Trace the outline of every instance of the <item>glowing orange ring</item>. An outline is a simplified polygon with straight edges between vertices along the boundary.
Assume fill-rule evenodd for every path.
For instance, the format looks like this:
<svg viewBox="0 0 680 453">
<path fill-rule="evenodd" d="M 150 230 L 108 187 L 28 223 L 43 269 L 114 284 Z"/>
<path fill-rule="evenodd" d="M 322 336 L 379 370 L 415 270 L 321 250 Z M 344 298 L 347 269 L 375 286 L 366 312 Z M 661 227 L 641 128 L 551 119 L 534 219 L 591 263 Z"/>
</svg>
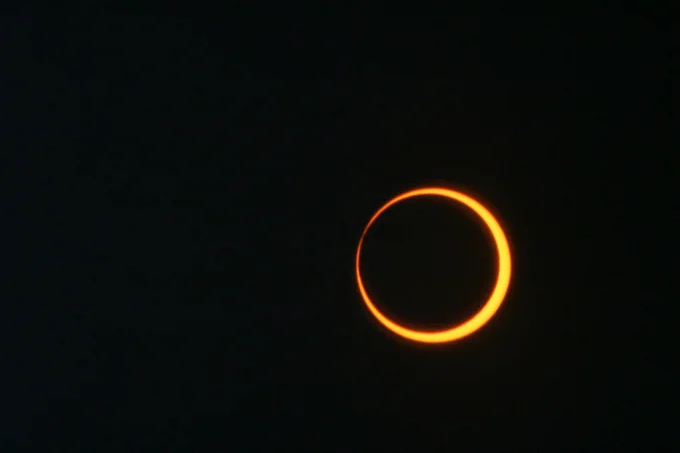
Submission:
<svg viewBox="0 0 680 453">
<path fill-rule="evenodd" d="M 412 190 L 401 194 L 391 199 L 376 212 L 365 227 L 358 244 L 356 254 L 355 268 L 358 287 L 364 302 L 370 311 L 381 324 L 393 332 L 405 338 L 415 341 L 429 343 L 441 343 L 453 341 L 464 337 L 476 331 L 489 321 L 496 312 L 503 301 L 509 286 L 511 274 L 511 257 L 509 245 L 505 234 L 496 218 L 479 202 L 467 195 L 453 190 L 437 187 L 430 187 Z M 406 328 L 392 321 L 380 312 L 373 303 L 367 293 L 362 280 L 360 270 L 360 255 L 363 242 L 367 231 L 379 216 L 391 206 L 406 199 L 424 195 L 432 195 L 445 197 L 461 203 L 473 210 L 484 222 L 489 229 L 494 239 L 498 254 L 498 271 L 496 283 L 493 292 L 481 310 L 468 320 L 451 328 L 438 331 L 419 331 Z"/>
</svg>

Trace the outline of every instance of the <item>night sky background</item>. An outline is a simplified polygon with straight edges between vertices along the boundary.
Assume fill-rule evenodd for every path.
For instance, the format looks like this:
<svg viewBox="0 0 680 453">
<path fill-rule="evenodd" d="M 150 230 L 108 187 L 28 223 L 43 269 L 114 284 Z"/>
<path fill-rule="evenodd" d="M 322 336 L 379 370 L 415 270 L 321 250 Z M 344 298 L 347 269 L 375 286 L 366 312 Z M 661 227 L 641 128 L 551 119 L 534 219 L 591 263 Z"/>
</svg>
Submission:
<svg viewBox="0 0 680 453">
<path fill-rule="evenodd" d="M 335 13 L 287 15 L 271 12 L 257 15 L 139 16 L 4 17 L 0 33 L 2 147 L 4 299 L 0 309 L 0 451 L 205 452 L 672 451 L 677 438 L 677 331 L 670 275 L 677 270 L 673 236 L 677 231 L 676 168 L 666 135 L 674 118 L 671 34 L 652 18 L 606 16 L 575 21 L 553 17 L 393 17 Z M 470 193 L 489 205 L 507 231 L 514 258 L 513 279 L 506 300 L 494 318 L 474 335 L 447 345 L 420 345 L 400 339 L 380 326 L 365 309 L 355 286 L 353 259 L 357 242 L 369 217 L 392 196 L 423 185 L 443 185 Z M 387 314 L 414 327 L 438 328 L 462 321 L 476 311 L 491 288 L 496 269 L 488 236 L 463 207 L 435 199 L 418 199 L 395 206 L 378 221 L 365 241 L 365 280 Z"/>
</svg>

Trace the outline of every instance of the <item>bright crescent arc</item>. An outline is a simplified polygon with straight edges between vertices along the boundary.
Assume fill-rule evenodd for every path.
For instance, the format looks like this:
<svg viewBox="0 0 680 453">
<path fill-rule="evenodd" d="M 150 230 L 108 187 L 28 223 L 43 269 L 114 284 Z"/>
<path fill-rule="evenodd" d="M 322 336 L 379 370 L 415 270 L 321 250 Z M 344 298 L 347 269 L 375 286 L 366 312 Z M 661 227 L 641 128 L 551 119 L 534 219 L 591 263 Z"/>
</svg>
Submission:
<svg viewBox="0 0 680 453">
<path fill-rule="evenodd" d="M 384 326 L 396 334 L 414 341 L 428 343 L 443 343 L 460 339 L 475 332 L 490 320 L 502 304 L 509 286 L 511 275 L 511 258 L 510 249 L 507 238 L 499 223 L 489 210 L 478 201 L 460 192 L 440 187 L 428 187 L 408 191 L 393 198 L 380 208 L 373 216 L 364 229 L 358 244 L 356 254 L 355 269 L 358 288 L 365 304 L 376 319 Z M 433 195 L 448 198 L 461 203 L 473 210 L 484 222 L 489 229 L 496 244 L 498 263 L 498 272 L 495 286 L 491 295 L 483 307 L 476 314 L 466 321 L 447 329 L 436 331 L 420 331 L 407 328 L 400 325 L 389 319 L 378 310 L 368 295 L 363 283 L 360 270 L 360 255 L 365 236 L 371 226 L 380 215 L 391 206 L 406 199 L 426 195 Z"/>
</svg>

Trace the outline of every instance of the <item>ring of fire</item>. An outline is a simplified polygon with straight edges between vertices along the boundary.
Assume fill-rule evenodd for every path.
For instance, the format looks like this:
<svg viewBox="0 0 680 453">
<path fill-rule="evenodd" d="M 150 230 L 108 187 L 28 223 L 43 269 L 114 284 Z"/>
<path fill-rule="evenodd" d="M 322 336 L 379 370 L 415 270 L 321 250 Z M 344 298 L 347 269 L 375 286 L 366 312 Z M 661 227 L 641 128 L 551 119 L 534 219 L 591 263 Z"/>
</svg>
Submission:
<svg viewBox="0 0 680 453">
<path fill-rule="evenodd" d="M 440 187 L 428 187 L 408 191 L 391 199 L 378 210 L 369 221 L 363 231 L 357 247 L 355 265 L 356 278 L 359 291 L 365 304 L 374 317 L 385 327 L 396 334 L 413 341 L 428 343 L 442 343 L 457 340 L 471 334 L 479 329 L 493 317 L 503 301 L 509 286 L 511 275 L 511 255 L 507 238 L 499 223 L 487 208 L 478 201 L 460 192 Z M 380 312 L 370 298 L 363 284 L 360 269 L 360 257 L 364 239 L 370 227 L 382 213 L 395 204 L 406 199 L 425 195 L 431 195 L 443 197 L 459 202 L 471 209 L 480 217 L 489 229 L 496 245 L 498 268 L 496 282 L 491 295 L 482 308 L 476 314 L 466 321 L 447 329 L 435 331 L 420 331 L 407 328 L 395 323 Z"/>
</svg>

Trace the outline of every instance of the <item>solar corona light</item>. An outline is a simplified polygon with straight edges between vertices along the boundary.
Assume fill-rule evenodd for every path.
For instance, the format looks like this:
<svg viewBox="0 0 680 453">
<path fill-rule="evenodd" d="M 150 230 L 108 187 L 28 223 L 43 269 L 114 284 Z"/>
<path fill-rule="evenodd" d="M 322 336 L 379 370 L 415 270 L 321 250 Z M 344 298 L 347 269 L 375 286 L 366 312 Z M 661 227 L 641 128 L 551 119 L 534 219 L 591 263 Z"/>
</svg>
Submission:
<svg viewBox="0 0 680 453">
<path fill-rule="evenodd" d="M 505 298 L 511 280 L 511 256 L 510 249 L 506 235 L 496 218 L 483 204 L 466 194 L 443 187 L 426 187 L 408 191 L 394 197 L 377 210 L 364 228 L 356 249 L 355 270 L 358 289 L 366 306 L 373 316 L 386 328 L 398 335 L 409 340 L 426 343 L 444 343 L 458 340 L 475 332 L 487 323 L 495 314 Z M 488 299 L 480 310 L 470 318 L 461 323 L 442 330 L 432 331 L 422 331 L 404 327 L 391 320 L 378 309 L 365 288 L 361 274 L 360 261 L 362 248 L 365 236 L 374 222 L 388 209 L 401 201 L 420 196 L 436 196 L 446 198 L 462 204 L 473 211 L 483 222 L 490 232 L 495 244 L 497 255 L 497 274 L 494 288 Z"/>
</svg>

